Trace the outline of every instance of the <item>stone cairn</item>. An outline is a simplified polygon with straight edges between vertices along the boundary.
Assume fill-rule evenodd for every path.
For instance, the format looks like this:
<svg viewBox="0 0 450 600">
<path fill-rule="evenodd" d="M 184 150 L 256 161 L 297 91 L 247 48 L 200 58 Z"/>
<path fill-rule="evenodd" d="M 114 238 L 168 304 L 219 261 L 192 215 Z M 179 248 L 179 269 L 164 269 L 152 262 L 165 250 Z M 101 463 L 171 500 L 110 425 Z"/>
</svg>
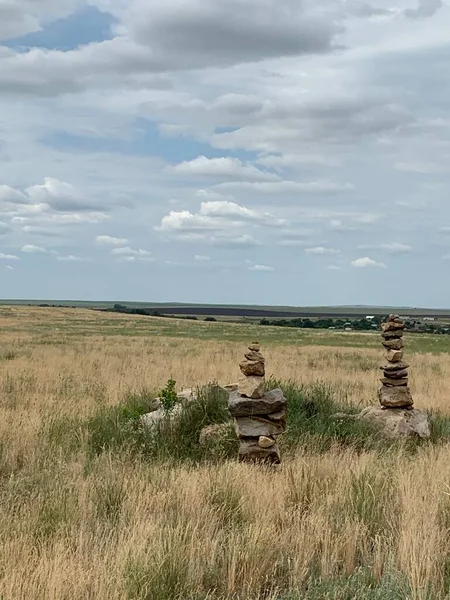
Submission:
<svg viewBox="0 0 450 600">
<path fill-rule="evenodd" d="M 265 392 L 265 360 L 260 351 L 260 345 L 257 341 L 249 346 L 245 356 L 245 360 L 240 363 L 241 377 L 238 384 L 237 390 L 231 392 L 229 399 L 229 412 L 235 420 L 236 431 L 240 440 L 239 459 L 243 461 L 262 461 L 276 464 L 280 464 L 280 455 L 277 443 L 277 437 L 285 431 L 286 423 L 287 402 L 280 388 Z"/>
<path fill-rule="evenodd" d="M 392 408 L 413 409 L 413 400 L 409 386 L 408 373 L 409 365 L 403 362 L 403 353 L 404 344 L 403 337 L 405 325 L 401 318 L 397 315 L 389 315 L 387 322 L 382 324 L 382 343 L 386 350 L 386 354 L 387 364 L 380 367 L 383 371 L 384 376 L 381 380 L 382 385 L 379 391 L 379 399 L 380 403 L 384 409 Z"/>
</svg>

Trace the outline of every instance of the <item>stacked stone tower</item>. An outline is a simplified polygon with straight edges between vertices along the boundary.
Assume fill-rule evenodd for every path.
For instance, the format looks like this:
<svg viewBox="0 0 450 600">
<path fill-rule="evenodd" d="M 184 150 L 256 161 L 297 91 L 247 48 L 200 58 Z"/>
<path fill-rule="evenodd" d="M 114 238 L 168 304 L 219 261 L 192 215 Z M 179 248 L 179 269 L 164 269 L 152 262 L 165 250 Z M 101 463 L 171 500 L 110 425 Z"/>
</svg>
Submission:
<svg viewBox="0 0 450 600">
<path fill-rule="evenodd" d="M 387 364 L 380 367 L 383 371 L 384 376 L 381 380 L 382 385 L 379 391 L 379 400 L 383 408 L 394 408 L 413 409 L 413 401 L 409 386 L 408 373 L 409 364 L 403 362 L 404 346 L 403 336 L 405 325 L 401 318 L 397 315 L 389 315 L 387 322 L 382 324 L 382 343 L 386 350 L 386 356 Z"/>
<path fill-rule="evenodd" d="M 280 463 L 280 455 L 277 443 L 277 437 L 285 431 L 287 402 L 281 389 L 276 389 L 265 393 L 265 360 L 260 351 L 260 343 L 254 342 L 249 347 L 245 355 L 245 360 L 240 363 L 241 377 L 238 384 L 238 389 L 230 394 L 229 403 L 229 412 L 235 419 L 236 431 L 240 439 L 239 458 L 245 461 L 264 461 L 272 463 Z"/>
</svg>

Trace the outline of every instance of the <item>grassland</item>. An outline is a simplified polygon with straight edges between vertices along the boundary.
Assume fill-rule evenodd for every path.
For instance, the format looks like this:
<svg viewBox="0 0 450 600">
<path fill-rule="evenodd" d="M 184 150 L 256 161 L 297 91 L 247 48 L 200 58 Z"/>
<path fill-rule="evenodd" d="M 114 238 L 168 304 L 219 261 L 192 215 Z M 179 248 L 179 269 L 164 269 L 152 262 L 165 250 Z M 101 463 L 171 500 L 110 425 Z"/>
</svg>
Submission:
<svg viewBox="0 0 450 600">
<path fill-rule="evenodd" d="M 332 409 L 331 401 L 357 406 L 375 403 L 381 348 L 376 334 L 302 331 L 258 326 L 195 322 L 101 313 L 93 311 L 2 306 L 0 314 L 0 598 L 9 599 L 100 600 L 257 600 L 444 599 L 450 597 L 450 447 L 444 423 L 434 441 L 414 447 L 387 444 L 368 431 L 375 443 L 365 445 L 337 436 L 310 426 L 314 418 L 295 408 L 319 398 Z M 291 398 L 291 423 L 284 447 L 284 464 L 277 470 L 239 464 L 235 460 L 161 455 L 144 440 L 123 429 L 115 407 L 149 399 L 173 376 L 180 387 L 201 385 L 214 379 L 223 384 L 235 381 L 245 342 L 260 339 L 270 375 L 282 381 Z M 418 407 L 450 416 L 450 345 L 446 336 L 407 335 L 412 390 Z"/>
</svg>

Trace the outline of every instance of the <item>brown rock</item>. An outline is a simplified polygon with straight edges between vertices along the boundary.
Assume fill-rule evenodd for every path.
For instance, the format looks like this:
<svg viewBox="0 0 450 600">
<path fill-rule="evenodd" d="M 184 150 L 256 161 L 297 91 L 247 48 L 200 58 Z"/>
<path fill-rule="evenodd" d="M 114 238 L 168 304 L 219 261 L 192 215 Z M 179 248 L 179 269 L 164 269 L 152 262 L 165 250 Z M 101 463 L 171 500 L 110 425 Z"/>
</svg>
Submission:
<svg viewBox="0 0 450 600">
<path fill-rule="evenodd" d="M 260 352 L 260 343 L 258 342 L 252 342 L 252 344 L 250 344 L 248 348 L 250 351 L 259 352 Z"/>
<path fill-rule="evenodd" d="M 254 437 L 259 438 L 260 436 L 264 436 L 268 437 L 281 434 L 284 432 L 284 428 L 280 422 L 275 422 L 264 419 L 260 417 L 237 417 L 235 420 L 236 432 L 239 437 Z"/>
<path fill-rule="evenodd" d="M 276 444 L 269 448 L 261 448 L 258 443 L 259 442 L 259 439 L 244 439 L 240 441 L 239 458 L 241 461 L 256 462 L 265 462 L 273 464 L 278 464 L 281 462 L 279 450 Z"/>
<path fill-rule="evenodd" d="M 401 370 L 393 371 L 391 370 L 387 371 L 383 371 L 384 376 L 387 378 L 396 379 L 400 379 L 408 377 L 408 369 L 403 369 Z"/>
<path fill-rule="evenodd" d="M 385 377 L 380 379 L 383 385 L 390 386 L 404 386 L 408 385 L 408 378 L 395 379 L 387 377 Z"/>
<path fill-rule="evenodd" d="M 272 438 L 271 438 L 264 436 L 260 436 L 258 442 L 258 444 L 260 448 L 267 449 L 273 447 L 276 443 L 276 441 Z"/>
<path fill-rule="evenodd" d="M 427 412 L 414 409 L 405 410 L 400 408 L 384 409 L 380 407 L 370 407 L 363 410 L 358 417 L 358 419 L 369 421 L 381 427 L 382 433 L 389 438 L 398 438 L 411 437 L 430 438 L 430 430 Z"/>
<path fill-rule="evenodd" d="M 402 338 L 394 339 L 396 338 L 388 340 L 383 340 L 382 344 L 386 349 L 391 350 L 401 350 L 404 346 L 404 342 Z"/>
<path fill-rule="evenodd" d="M 281 414 L 283 416 L 279 419 L 272 419 L 273 421 L 282 420 L 285 415 L 286 411 L 287 402 L 281 389 L 276 389 L 265 393 L 260 399 L 251 399 L 246 397 L 242 397 L 238 392 L 232 392 L 229 397 L 228 408 L 231 415 L 235 417 L 259 415 L 265 415 L 269 416 Z"/>
<path fill-rule="evenodd" d="M 287 414 L 286 413 L 286 409 L 279 411 L 273 413 L 267 414 L 267 418 L 270 420 L 277 421 L 285 421 L 286 419 Z"/>
<path fill-rule="evenodd" d="M 265 374 L 265 366 L 264 362 L 246 360 L 241 362 L 239 366 L 242 373 L 246 376 L 256 376 L 263 377 Z"/>
<path fill-rule="evenodd" d="M 409 368 L 409 364 L 405 363 L 406 362 L 398 361 L 400 362 L 393 363 L 389 363 L 385 365 L 380 366 L 380 369 L 384 371 L 394 372 L 397 371 L 407 369 Z"/>
<path fill-rule="evenodd" d="M 265 362 L 265 359 L 261 353 L 256 351 L 249 350 L 246 354 L 245 352 L 245 358 L 248 360 L 252 361 Z"/>
<path fill-rule="evenodd" d="M 397 329 L 399 330 L 391 331 L 387 331 L 382 333 L 381 335 L 385 340 L 392 339 L 402 338 L 404 334 L 403 330 L 401 329 Z"/>
<path fill-rule="evenodd" d="M 265 388 L 265 382 L 264 377 L 259 377 L 253 376 L 249 377 L 243 376 L 239 379 L 238 386 L 238 392 L 243 396 L 248 398 L 259 399 L 263 397 Z"/>
<path fill-rule="evenodd" d="M 199 437 L 199 442 L 200 446 L 209 446 L 219 441 L 227 439 L 230 435 L 230 423 L 224 423 L 220 424 L 214 424 L 206 426 L 201 430 Z M 233 435 L 232 430 L 231 431 L 231 435 Z"/>
<path fill-rule="evenodd" d="M 387 351 L 385 355 L 385 357 L 389 362 L 394 364 L 402 361 L 404 355 L 403 350 L 389 349 L 387 349 Z"/>
<path fill-rule="evenodd" d="M 394 314 L 390 314 L 388 317 L 388 321 L 398 321 L 402 322 L 402 321 L 399 315 Z"/>
<path fill-rule="evenodd" d="M 383 406 L 389 408 L 401 408 L 413 406 L 413 401 L 409 386 L 396 387 L 382 386 L 379 390 L 378 394 L 380 403 Z"/>
<path fill-rule="evenodd" d="M 381 326 L 383 332 L 386 333 L 390 332 L 394 332 L 405 329 L 405 325 L 403 322 L 389 321 L 386 323 L 382 323 Z"/>
</svg>

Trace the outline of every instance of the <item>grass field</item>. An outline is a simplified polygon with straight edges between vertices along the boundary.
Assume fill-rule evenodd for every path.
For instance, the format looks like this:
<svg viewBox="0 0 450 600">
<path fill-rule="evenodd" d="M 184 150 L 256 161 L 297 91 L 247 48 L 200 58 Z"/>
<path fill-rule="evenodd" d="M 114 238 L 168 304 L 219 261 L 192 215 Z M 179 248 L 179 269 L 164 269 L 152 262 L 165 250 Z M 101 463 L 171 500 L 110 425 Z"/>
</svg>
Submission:
<svg viewBox="0 0 450 600">
<path fill-rule="evenodd" d="M 429 600 L 450 598 L 450 409 L 450 340 L 445 336 L 407 335 L 406 357 L 411 366 L 411 386 L 417 406 L 442 415 L 432 441 L 414 446 L 384 443 L 375 432 L 333 431 L 327 422 L 301 411 L 312 403 L 329 411 L 339 404 L 361 407 L 375 402 L 382 350 L 377 334 L 302 331 L 258 326 L 160 319 L 76 310 L 1 306 L 0 315 L 0 597 L 5 600 L 33 599 L 158 600 L 239 600 L 400 599 Z M 290 422 L 284 445 L 284 464 L 276 470 L 237 463 L 234 459 L 208 457 L 180 452 L 189 445 L 171 430 L 162 442 L 167 454 L 123 425 L 124 408 L 148 401 L 174 376 L 179 387 L 203 385 L 208 382 L 231 383 L 239 377 L 238 363 L 248 341 L 260 340 L 270 376 L 281 381 L 290 397 Z"/>
</svg>

